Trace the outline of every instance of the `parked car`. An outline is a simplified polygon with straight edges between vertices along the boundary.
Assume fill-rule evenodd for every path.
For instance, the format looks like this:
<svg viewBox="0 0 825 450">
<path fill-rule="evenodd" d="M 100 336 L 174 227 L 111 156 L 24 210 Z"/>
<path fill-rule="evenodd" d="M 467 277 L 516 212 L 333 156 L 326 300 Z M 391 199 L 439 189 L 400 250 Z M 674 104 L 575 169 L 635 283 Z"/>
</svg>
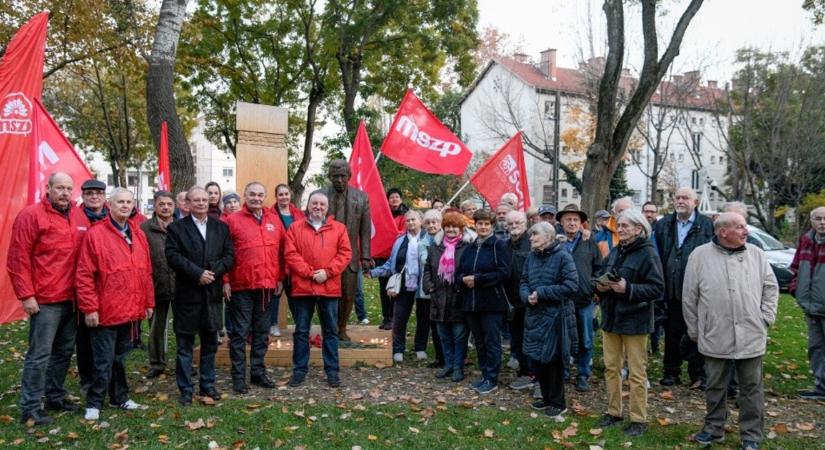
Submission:
<svg viewBox="0 0 825 450">
<path fill-rule="evenodd" d="M 776 276 L 779 286 L 782 291 L 787 291 L 792 275 L 790 268 L 796 249 L 787 247 L 778 240 L 766 232 L 754 226 L 748 225 L 748 231 L 750 236 L 760 243 L 762 248 L 768 256 L 769 261 Z"/>
</svg>

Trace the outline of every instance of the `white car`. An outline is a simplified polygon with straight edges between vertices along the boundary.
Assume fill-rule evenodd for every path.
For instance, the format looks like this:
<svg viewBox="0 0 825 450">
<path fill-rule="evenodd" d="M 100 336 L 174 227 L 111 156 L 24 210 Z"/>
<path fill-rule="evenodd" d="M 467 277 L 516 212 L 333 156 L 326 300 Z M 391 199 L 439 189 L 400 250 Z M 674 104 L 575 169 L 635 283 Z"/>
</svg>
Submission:
<svg viewBox="0 0 825 450">
<path fill-rule="evenodd" d="M 787 247 L 778 240 L 766 232 L 752 225 L 748 225 L 749 236 L 758 242 L 767 255 L 775 274 L 781 290 L 787 290 L 792 276 L 790 268 L 796 249 Z"/>
</svg>

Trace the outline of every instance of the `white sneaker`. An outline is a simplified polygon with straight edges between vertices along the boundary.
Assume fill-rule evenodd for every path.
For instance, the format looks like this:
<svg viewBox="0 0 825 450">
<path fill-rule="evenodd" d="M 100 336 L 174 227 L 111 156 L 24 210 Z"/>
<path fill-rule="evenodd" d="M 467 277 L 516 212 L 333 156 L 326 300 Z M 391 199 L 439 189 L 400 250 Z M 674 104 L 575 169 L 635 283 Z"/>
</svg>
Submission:
<svg viewBox="0 0 825 450">
<path fill-rule="evenodd" d="M 270 328 L 269 334 L 274 337 L 279 337 L 281 336 L 281 332 L 278 325 L 272 325 Z"/>
<path fill-rule="evenodd" d="M 96 408 L 86 408 L 85 412 L 84 419 L 90 421 L 96 421 L 100 418 L 99 417 L 100 410 Z"/>
<path fill-rule="evenodd" d="M 370 323 L 369 319 L 367 318 L 365 318 L 359 322 L 361 323 L 359 324 L 364 325 L 369 325 Z"/>
<path fill-rule="evenodd" d="M 417 352 L 416 353 L 416 357 L 419 361 L 422 360 L 426 360 L 427 358 L 427 353 L 423 351 L 419 351 Z"/>
<path fill-rule="evenodd" d="M 393 358 L 394 362 L 399 363 L 403 362 L 403 353 L 395 353 L 393 356 Z"/>
<path fill-rule="evenodd" d="M 145 407 L 144 406 L 137 403 L 130 399 L 125 402 L 118 407 L 121 409 L 128 410 L 132 410 L 145 409 Z"/>
<path fill-rule="evenodd" d="M 515 358 L 513 358 L 511 357 L 508 362 L 506 366 L 514 370 L 518 370 L 519 368 L 519 361 Z"/>
<path fill-rule="evenodd" d="M 626 381 L 628 379 L 629 373 L 627 368 L 622 368 L 620 374 L 621 372 L 621 379 L 622 381 Z"/>
</svg>

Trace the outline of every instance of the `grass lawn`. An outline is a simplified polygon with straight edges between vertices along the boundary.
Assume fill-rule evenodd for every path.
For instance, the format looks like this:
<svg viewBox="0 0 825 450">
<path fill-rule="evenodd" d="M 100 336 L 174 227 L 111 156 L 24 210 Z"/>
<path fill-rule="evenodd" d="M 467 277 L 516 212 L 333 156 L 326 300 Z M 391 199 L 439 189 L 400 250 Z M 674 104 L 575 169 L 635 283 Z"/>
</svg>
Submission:
<svg viewBox="0 0 825 450">
<path fill-rule="evenodd" d="M 288 448 L 336 449 L 397 447 L 404 448 L 511 448 L 525 449 L 562 448 L 700 448 L 685 440 L 701 423 L 661 424 L 652 416 L 649 433 L 641 439 L 628 439 L 619 429 L 599 430 L 594 428 L 601 411 L 570 412 L 564 423 L 555 423 L 527 408 L 496 405 L 488 406 L 431 398 L 375 403 L 366 398 L 341 392 L 326 399 L 308 397 L 284 402 L 261 398 L 241 400 L 228 397 L 214 406 L 179 407 L 174 390 L 149 388 L 145 393 L 133 393 L 134 400 L 149 406 L 147 410 L 131 412 L 104 409 L 99 423 L 86 423 L 80 414 L 65 413 L 57 417 L 53 426 L 29 429 L 17 421 L 20 377 L 28 327 L 25 321 L 0 326 L 0 419 L 0 448 L 163 448 L 204 449 L 212 444 L 221 448 Z M 772 329 L 768 355 L 765 361 L 766 389 L 786 405 L 794 405 L 795 401 L 784 398 L 812 383 L 806 356 L 805 326 L 800 311 L 790 297 L 782 296 L 777 326 Z M 821 430 L 818 438 L 805 437 L 793 428 L 765 441 L 765 448 L 803 449 L 823 448 Z M 133 351 L 128 364 L 131 388 L 141 385 L 146 356 L 145 351 Z M 367 301 L 371 323 L 380 324 L 380 307 L 374 281 L 367 281 Z M 650 377 L 655 380 L 661 375 L 661 358 L 651 358 Z M 730 432 L 722 447 L 736 448 L 739 437 Z M 78 394 L 77 377 L 72 373 L 67 383 L 70 392 Z M 601 377 L 601 350 L 597 348 L 595 377 Z M 391 377 L 400 370 L 390 368 L 381 370 L 382 376 Z M 781 412 L 788 415 L 787 423 L 794 422 L 793 407 Z M 604 397 L 604 392 L 594 391 L 591 395 Z"/>
</svg>

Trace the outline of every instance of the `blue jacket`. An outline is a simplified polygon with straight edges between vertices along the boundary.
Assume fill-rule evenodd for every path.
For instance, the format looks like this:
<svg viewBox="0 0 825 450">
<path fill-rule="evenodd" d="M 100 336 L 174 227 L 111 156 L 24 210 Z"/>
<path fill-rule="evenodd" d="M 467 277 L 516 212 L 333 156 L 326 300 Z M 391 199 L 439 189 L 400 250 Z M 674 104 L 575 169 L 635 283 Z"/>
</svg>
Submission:
<svg viewBox="0 0 825 450">
<path fill-rule="evenodd" d="M 390 258 L 382 265 L 374 268 L 370 272 L 370 276 L 374 278 L 381 277 L 388 277 L 401 271 L 405 264 L 407 244 L 408 244 L 408 233 L 405 233 L 397 238 L 392 247 Z M 426 231 L 422 231 L 419 235 L 419 246 L 427 237 Z M 415 285 L 420 286 L 421 278 L 423 275 L 423 266 L 419 266 L 419 277 Z M 422 248 L 419 248 L 419 259 Z M 404 286 L 404 279 L 402 279 L 402 286 Z M 403 249 L 403 255 L 400 253 Z M 422 250 L 426 251 L 426 247 Z"/>
<path fill-rule="evenodd" d="M 456 269 L 456 278 L 461 284 L 465 312 L 495 312 L 506 313 L 508 309 L 508 299 L 504 288 L 511 272 L 511 252 L 506 241 L 496 239 L 495 236 L 490 236 L 481 244 L 478 237 L 463 253 Z M 469 288 L 461 282 L 462 278 L 469 275 L 475 275 L 474 289 Z"/>
<path fill-rule="evenodd" d="M 522 302 L 528 305 L 526 310 L 523 349 L 525 355 L 544 364 L 561 357 L 564 364 L 569 360 L 570 340 L 567 320 L 568 308 L 571 304 L 568 299 L 578 291 L 578 275 L 573 258 L 561 245 L 555 244 L 551 247 L 538 252 L 534 251 L 530 253 L 525 264 L 520 283 L 520 295 Z M 532 292 L 538 293 L 538 304 L 529 305 L 528 298 Z"/>
</svg>

